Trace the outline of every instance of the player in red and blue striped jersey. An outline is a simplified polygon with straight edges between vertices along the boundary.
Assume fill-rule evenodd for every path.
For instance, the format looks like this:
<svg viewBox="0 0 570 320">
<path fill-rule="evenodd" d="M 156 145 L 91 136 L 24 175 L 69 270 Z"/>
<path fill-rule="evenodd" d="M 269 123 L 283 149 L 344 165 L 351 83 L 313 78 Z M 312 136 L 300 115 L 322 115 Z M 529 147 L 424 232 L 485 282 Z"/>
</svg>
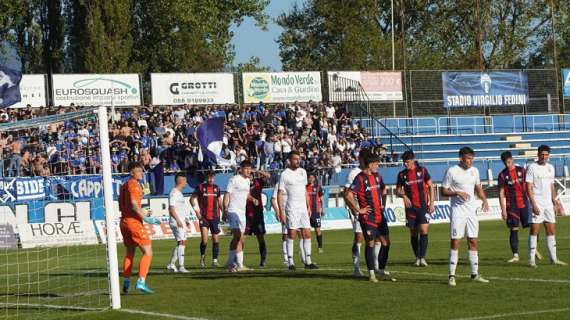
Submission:
<svg viewBox="0 0 570 320">
<path fill-rule="evenodd" d="M 387 263 L 390 244 L 388 224 L 384 212 L 384 206 L 386 198 L 386 187 L 378 171 L 380 159 L 377 155 L 370 154 L 364 160 L 365 168 L 355 178 L 351 186 L 352 193 L 348 194 L 347 198 L 350 209 L 358 213 L 358 217 L 366 242 L 366 249 L 365 254 L 367 267 L 369 271 L 369 280 L 372 282 L 378 282 L 375 273 L 374 250 L 375 242 L 379 242 L 382 244 L 378 258 L 378 269 L 381 280 L 396 281 L 385 269 Z M 355 196 L 358 203 L 358 207 L 355 200 Z"/>
<path fill-rule="evenodd" d="M 523 167 L 515 165 L 511 152 L 507 151 L 501 154 L 501 159 L 506 167 L 499 173 L 498 178 L 499 200 L 501 208 L 502 217 L 506 222 L 510 230 L 510 244 L 513 256 L 508 262 L 512 263 L 520 261 L 518 252 L 519 242 L 518 234 L 519 226 L 525 228 L 529 227 L 530 206 L 525 179 L 526 179 L 526 171 Z"/>
<path fill-rule="evenodd" d="M 212 252 L 212 266 L 219 266 L 218 260 L 219 250 L 219 236 L 220 232 L 219 223 L 222 206 L 222 198 L 220 192 L 220 188 L 214 183 L 215 177 L 215 173 L 211 171 L 206 174 L 206 181 L 198 185 L 191 199 L 191 203 L 194 207 L 197 217 L 200 222 L 200 228 L 201 236 L 200 251 L 201 255 L 200 262 L 201 267 L 205 267 L 206 250 L 208 242 L 208 231 L 210 231 L 213 243 Z"/>
<path fill-rule="evenodd" d="M 411 244 L 416 260 L 415 265 L 424 267 L 428 265 L 425 259 L 428 243 L 428 229 L 430 216 L 435 210 L 434 202 L 435 198 L 434 190 L 431 178 L 426 168 L 421 166 L 416 162 L 414 153 L 410 150 L 403 153 L 402 158 L 405 169 L 398 174 L 397 183 L 396 194 L 403 199 L 405 207 L 406 217 L 406 225 L 410 230 L 410 238 Z"/>
<path fill-rule="evenodd" d="M 262 191 L 264 184 L 270 177 L 269 173 L 262 171 L 252 171 L 252 175 L 257 176 L 250 181 L 250 197 L 248 197 L 246 208 L 246 227 L 243 235 L 250 235 L 255 234 L 258 241 L 260 256 L 260 267 L 264 267 L 266 262 L 267 253 L 266 244 L 264 237 L 266 233 L 264 218 L 264 210 L 262 202 Z"/>
<path fill-rule="evenodd" d="M 314 173 L 310 173 L 308 176 L 308 183 L 306 187 L 306 191 L 308 196 L 308 203 L 310 219 L 310 223 L 311 227 L 315 229 L 316 236 L 318 244 L 319 253 L 323 253 L 323 242 L 321 228 L 321 219 L 324 215 L 324 194 L 320 185 L 316 181 L 316 177 Z"/>
</svg>

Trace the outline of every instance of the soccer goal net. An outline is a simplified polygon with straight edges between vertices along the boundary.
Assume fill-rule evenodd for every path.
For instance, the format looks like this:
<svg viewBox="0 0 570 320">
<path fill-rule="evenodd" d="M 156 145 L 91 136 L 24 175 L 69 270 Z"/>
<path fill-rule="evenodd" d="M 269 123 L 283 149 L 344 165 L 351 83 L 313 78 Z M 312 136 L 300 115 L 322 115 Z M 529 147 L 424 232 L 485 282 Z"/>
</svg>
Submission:
<svg viewBox="0 0 570 320">
<path fill-rule="evenodd" d="M 120 302 L 115 237 L 114 233 L 105 233 L 105 220 L 114 221 L 112 183 L 106 108 L 98 107 L 0 124 L 0 301 L 0 319 L 59 319 L 78 315 L 79 312 L 103 310 L 112 306 L 118 308 Z"/>
</svg>

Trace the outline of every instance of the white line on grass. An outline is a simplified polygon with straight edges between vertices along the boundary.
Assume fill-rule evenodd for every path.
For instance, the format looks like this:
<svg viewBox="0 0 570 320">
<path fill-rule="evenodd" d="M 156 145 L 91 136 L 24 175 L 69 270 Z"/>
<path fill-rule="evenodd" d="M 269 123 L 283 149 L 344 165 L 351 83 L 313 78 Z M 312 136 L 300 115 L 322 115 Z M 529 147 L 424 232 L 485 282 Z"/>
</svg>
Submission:
<svg viewBox="0 0 570 320">
<path fill-rule="evenodd" d="M 138 314 L 166 318 L 184 320 L 207 320 L 206 318 L 190 317 L 179 315 L 175 315 L 166 313 L 152 312 L 139 310 L 129 309 L 120 309 L 116 311 L 123 312 L 133 314 Z"/>
<path fill-rule="evenodd" d="M 492 319 L 496 319 L 508 317 L 512 317 L 529 315 L 533 315 L 549 313 L 559 313 L 563 312 L 570 311 L 570 308 L 563 308 L 561 309 L 539 310 L 535 311 L 531 311 L 516 313 L 508 313 L 483 316 L 463 318 L 452 319 L 455 320 L 477 320 Z"/>
<path fill-rule="evenodd" d="M 527 278 L 510 278 L 490 276 L 485 276 L 485 278 L 492 280 L 504 281 L 523 282 L 555 283 L 564 284 L 569 284 L 570 280 L 560 279 L 549 279 Z M 398 274 L 404 274 L 426 276 L 438 277 L 447 278 L 448 276 L 447 274 L 435 273 L 406 271 L 390 270 L 391 273 Z M 312 270 L 309 272 L 320 271 L 331 271 L 338 272 L 347 271 L 351 271 L 354 269 L 340 268 L 321 268 L 317 270 Z M 280 271 L 287 272 L 287 269 L 268 268 L 264 269 L 260 269 L 260 271 Z M 469 278 L 469 275 L 456 275 L 456 277 L 461 278 Z"/>
</svg>

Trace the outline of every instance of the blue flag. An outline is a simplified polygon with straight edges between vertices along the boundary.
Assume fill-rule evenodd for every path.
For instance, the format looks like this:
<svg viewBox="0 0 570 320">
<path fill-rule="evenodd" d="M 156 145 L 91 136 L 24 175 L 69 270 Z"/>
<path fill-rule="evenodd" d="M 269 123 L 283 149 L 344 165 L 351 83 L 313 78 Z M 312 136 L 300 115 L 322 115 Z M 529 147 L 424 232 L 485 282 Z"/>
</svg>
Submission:
<svg viewBox="0 0 570 320">
<path fill-rule="evenodd" d="M 206 120 L 200 124 L 197 130 L 197 136 L 199 141 L 201 154 L 204 162 L 209 165 L 213 164 L 217 164 L 217 160 L 221 153 L 223 145 L 224 129 L 224 117 L 217 117 L 215 118 L 211 118 Z"/>
<path fill-rule="evenodd" d="M 5 108 L 10 106 L 16 103 L 21 101 L 21 97 L 19 85 L 22 77 L 22 73 L 7 67 L 0 66 L 0 107 Z"/>
</svg>

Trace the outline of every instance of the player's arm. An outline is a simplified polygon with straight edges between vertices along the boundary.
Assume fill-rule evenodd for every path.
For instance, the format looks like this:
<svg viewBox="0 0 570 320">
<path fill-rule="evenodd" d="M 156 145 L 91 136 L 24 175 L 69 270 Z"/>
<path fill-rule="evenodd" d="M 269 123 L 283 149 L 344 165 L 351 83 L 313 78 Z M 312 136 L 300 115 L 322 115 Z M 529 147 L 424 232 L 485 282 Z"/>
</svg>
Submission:
<svg viewBox="0 0 570 320">
<path fill-rule="evenodd" d="M 536 202 L 535 193 L 534 195 L 533 185 L 534 179 L 533 175 L 532 164 L 527 170 L 525 179 L 527 186 L 527 190 L 528 196 L 532 206 L 532 211 L 534 215 L 538 215 L 540 214 L 540 210 Z"/>
<path fill-rule="evenodd" d="M 305 189 L 305 196 L 307 211 L 307 213 L 310 217 L 311 213 L 310 200 L 310 196 L 308 192 L 307 193 Z"/>
<path fill-rule="evenodd" d="M 270 173 L 267 172 L 262 170 L 255 170 L 253 172 L 258 174 L 262 180 L 266 181 L 270 179 L 271 176 Z"/>
<path fill-rule="evenodd" d="M 280 217 L 280 221 L 285 221 L 284 208 L 285 208 L 284 199 L 284 191 L 280 189 L 279 188 L 277 197 L 278 207 L 279 210 L 278 210 Z"/>
<path fill-rule="evenodd" d="M 128 186 L 129 192 L 131 196 L 131 207 L 132 211 L 136 213 L 142 219 L 143 219 L 147 216 L 149 212 L 141 206 L 140 209 L 138 203 L 142 202 L 142 191 L 140 190 L 141 186 L 136 186 L 136 187 L 129 184 Z"/>
<path fill-rule="evenodd" d="M 275 213 L 276 220 L 282 222 L 281 220 L 279 206 L 278 202 L 277 197 L 272 197 L 271 200 L 271 205 Z"/>
<path fill-rule="evenodd" d="M 459 197 L 465 201 L 469 201 L 469 195 L 465 192 L 460 191 L 456 191 L 451 188 L 451 183 L 453 179 L 452 177 L 451 170 L 450 171 L 449 168 L 444 177 L 441 190 L 441 195 L 447 197 L 454 197 L 458 196 Z"/>
<path fill-rule="evenodd" d="M 387 200 L 387 188 L 382 181 L 382 203 L 385 209 L 387 202 L 386 202 Z"/>
<path fill-rule="evenodd" d="M 225 193 L 223 197 L 223 210 L 222 219 L 225 223 L 227 220 L 228 211 L 230 198 L 230 193 L 229 191 Z"/>
<path fill-rule="evenodd" d="M 431 213 L 435 212 L 435 188 L 431 179 L 428 179 L 426 183 L 427 191 L 429 199 L 428 208 L 428 213 L 432 214 Z"/>
<path fill-rule="evenodd" d="M 190 203 L 194 210 L 198 219 L 201 219 L 201 212 L 198 203 L 198 198 L 197 194 L 193 193 L 190 199 Z"/>
<path fill-rule="evenodd" d="M 223 215 L 223 209 L 224 207 L 223 198 L 224 197 L 218 196 L 216 201 L 218 201 L 218 209 L 219 213 L 218 217 L 224 216 Z"/>
<path fill-rule="evenodd" d="M 475 192 L 480 199 L 482 200 L 483 204 L 482 206 L 483 212 L 488 212 L 489 210 L 489 206 L 487 198 L 485 193 L 480 183 L 477 183 L 475 186 Z"/>
<path fill-rule="evenodd" d="M 397 197 L 399 197 L 403 199 L 404 204 L 406 208 L 410 208 L 412 205 L 410 200 L 405 193 L 403 185 L 398 183 L 396 187 L 396 191 L 395 192 Z"/>
<path fill-rule="evenodd" d="M 506 221 L 507 217 L 506 198 L 504 188 L 500 186 L 498 187 L 499 195 L 499 202 L 501 210 L 501 214 L 504 221 L 505 219 Z"/>
<path fill-rule="evenodd" d="M 321 212 L 321 216 L 324 216 L 325 214 L 325 199 L 324 194 L 320 188 L 319 187 L 320 198 Z"/>
<path fill-rule="evenodd" d="M 365 214 L 369 212 L 369 207 L 358 208 L 355 201 L 353 192 L 349 190 L 349 192 L 345 193 L 346 199 L 346 203 L 351 211 L 354 215 Z"/>
</svg>

